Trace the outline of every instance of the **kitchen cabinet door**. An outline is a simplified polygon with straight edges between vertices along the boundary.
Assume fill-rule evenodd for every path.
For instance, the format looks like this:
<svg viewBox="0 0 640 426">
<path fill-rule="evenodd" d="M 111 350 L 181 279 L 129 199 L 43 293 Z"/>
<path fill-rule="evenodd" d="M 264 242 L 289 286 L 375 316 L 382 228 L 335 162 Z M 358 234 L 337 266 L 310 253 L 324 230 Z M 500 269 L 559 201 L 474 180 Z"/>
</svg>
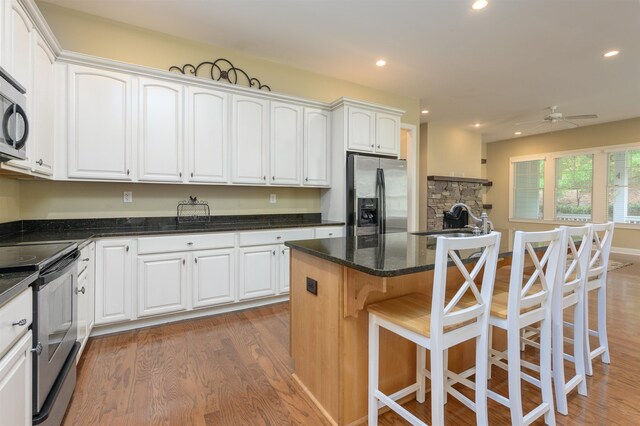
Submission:
<svg viewBox="0 0 640 426">
<path fill-rule="evenodd" d="M 239 250 L 239 299 L 242 300 L 272 295 L 276 294 L 276 282 L 278 245 L 262 246 L 247 248 L 243 248 Z"/>
<path fill-rule="evenodd" d="M 289 293 L 290 289 L 290 248 L 280 244 L 278 253 L 279 259 L 278 284 L 278 294 L 284 294 Z"/>
<path fill-rule="evenodd" d="M 192 254 L 192 303 L 193 308 L 200 308 L 225 303 L 233 302 L 235 299 L 235 249 L 226 249 L 220 250 L 199 251 Z"/>
<path fill-rule="evenodd" d="M 301 107 L 295 105 L 279 102 L 271 102 L 270 121 L 271 136 L 270 141 L 270 183 L 282 185 L 300 185 L 301 181 L 303 133 L 303 112 Z"/>
<path fill-rule="evenodd" d="M 317 109 L 305 108 L 304 113 L 304 176 L 303 184 L 310 186 L 330 186 L 330 116 L 328 111 Z"/>
<path fill-rule="evenodd" d="M 382 154 L 386 154 L 398 156 L 399 152 L 400 136 L 400 116 L 381 113 L 376 113 L 376 152 Z"/>
<path fill-rule="evenodd" d="M 228 113 L 229 97 L 226 93 L 222 92 L 198 88 L 190 88 L 187 99 L 187 134 L 189 154 L 189 175 L 188 180 L 192 182 L 219 183 L 226 183 L 229 179 L 229 156 Z"/>
<path fill-rule="evenodd" d="M 68 177 L 107 180 L 131 180 L 133 176 L 131 168 L 132 126 L 131 93 L 131 75 L 82 66 L 69 65 L 68 102 L 69 131 L 67 152 L 68 158 Z"/>
<path fill-rule="evenodd" d="M 4 47 L 2 58 L 2 67 L 26 89 L 27 105 L 27 117 L 32 118 L 33 112 L 32 99 L 33 60 L 32 39 L 35 32 L 34 26 L 30 18 L 17 0 L 7 0 L 5 11 L 6 15 L 4 20 L 5 26 L 2 43 Z M 7 163 L 15 167 L 28 170 L 32 169 L 34 150 L 34 145 L 30 136 L 25 146 L 26 156 L 25 160 L 13 160 Z M 33 118 L 30 124 L 34 125 Z"/>
<path fill-rule="evenodd" d="M 347 114 L 348 138 L 347 147 L 349 151 L 374 152 L 375 146 L 375 112 L 364 109 L 352 107 L 347 107 Z"/>
<path fill-rule="evenodd" d="M 135 319 L 132 308 L 133 283 L 132 270 L 132 240 L 116 240 L 104 240 L 97 242 L 96 249 L 95 311 L 95 324 L 108 324 Z"/>
<path fill-rule="evenodd" d="M 187 282 L 186 261 L 187 255 L 183 253 L 168 253 L 170 254 L 144 255 L 138 257 L 138 278 L 137 282 L 138 294 L 138 317 L 169 313 L 180 311 L 187 309 Z"/>
<path fill-rule="evenodd" d="M 34 85 L 31 99 L 33 100 L 31 137 L 32 153 L 33 170 L 38 173 L 49 176 L 53 175 L 54 147 L 54 140 L 55 94 L 54 69 L 55 57 L 43 39 L 38 33 L 34 32 Z"/>
<path fill-rule="evenodd" d="M 269 101 L 246 96 L 234 95 L 232 99 L 232 183 L 266 184 L 269 153 L 268 149 L 269 145 L 269 119 Z"/>
<path fill-rule="evenodd" d="M 28 331 L 26 335 L 20 339 L 4 357 L 0 361 L 0 412 L 2 416 L 2 424 L 7 425 L 15 425 L 32 426 L 32 362 L 33 356 L 31 352 L 32 346 L 32 332 Z"/>
<path fill-rule="evenodd" d="M 139 180 L 144 181 L 175 182 L 181 182 L 183 175 L 183 86 L 154 79 L 139 78 L 139 113 L 138 160 Z"/>
</svg>

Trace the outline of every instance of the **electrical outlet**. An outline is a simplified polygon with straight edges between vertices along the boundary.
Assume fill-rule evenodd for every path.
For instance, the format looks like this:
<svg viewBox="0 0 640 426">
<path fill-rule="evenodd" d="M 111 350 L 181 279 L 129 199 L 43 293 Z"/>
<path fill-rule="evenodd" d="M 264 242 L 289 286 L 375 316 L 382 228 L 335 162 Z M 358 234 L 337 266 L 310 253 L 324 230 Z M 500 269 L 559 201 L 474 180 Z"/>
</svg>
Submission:
<svg viewBox="0 0 640 426">
<path fill-rule="evenodd" d="M 318 284 L 317 280 L 315 280 L 307 276 L 306 281 L 306 288 L 308 292 L 317 296 L 318 292 Z"/>
<path fill-rule="evenodd" d="M 132 196 L 132 192 L 124 192 L 123 197 L 123 202 L 126 203 L 132 203 L 133 199 Z"/>
<path fill-rule="evenodd" d="M 270 197 L 269 202 L 273 204 L 275 204 L 277 201 L 276 194 L 270 194 Z"/>
</svg>

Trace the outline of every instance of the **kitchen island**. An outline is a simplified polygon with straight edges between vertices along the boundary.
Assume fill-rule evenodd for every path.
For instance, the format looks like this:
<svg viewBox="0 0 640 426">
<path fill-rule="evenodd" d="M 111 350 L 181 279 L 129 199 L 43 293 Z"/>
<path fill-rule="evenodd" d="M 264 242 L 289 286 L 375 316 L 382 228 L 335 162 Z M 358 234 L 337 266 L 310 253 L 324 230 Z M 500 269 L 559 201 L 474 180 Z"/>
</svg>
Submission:
<svg viewBox="0 0 640 426">
<path fill-rule="evenodd" d="M 368 349 L 368 317 L 366 305 L 412 293 L 431 293 L 437 235 L 415 235 L 407 233 L 286 242 L 291 249 L 291 353 L 294 363 L 294 377 L 333 424 L 342 425 L 360 424 L 367 418 Z M 391 394 L 415 382 L 416 352 L 414 344 L 382 328 L 380 338 L 380 387 L 383 392 Z M 454 371 L 473 364 L 475 357 L 474 342 L 467 342 L 449 350 L 449 368 Z M 509 235 L 503 231 L 499 267 L 510 264 Z M 447 273 L 447 286 L 458 286 L 462 281 L 462 276 L 454 265 Z M 471 269 L 479 253 L 462 251 L 459 256 Z M 414 392 L 405 399 L 415 398 Z"/>
</svg>

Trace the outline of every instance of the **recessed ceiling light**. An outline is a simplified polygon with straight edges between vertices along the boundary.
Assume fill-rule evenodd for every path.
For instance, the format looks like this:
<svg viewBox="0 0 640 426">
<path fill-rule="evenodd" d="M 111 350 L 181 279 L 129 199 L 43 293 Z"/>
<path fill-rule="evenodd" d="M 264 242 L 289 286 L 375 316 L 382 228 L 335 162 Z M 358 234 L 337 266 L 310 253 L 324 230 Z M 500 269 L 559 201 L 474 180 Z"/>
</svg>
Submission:
<svg viewBox="0 0 640 426">
<path fill-rule="evenodd" d="M 383 59 L 381 59 L 377 61 L 376 64 L 378 67 L 382 67 L 386 65 L 386 61 Z"/>
<path fill-rule="evenodd" d="M 480 127 L 480 123 L 476 123 L 475 122 L 474 127 L 478 128 L 476 127 Z"/>
<path fill-rule="evenodd" d="M 617 50 L 612 50 L 607 52 L 602 56 L 609 58 L 607 57 L 612 57 L 618 55 L 620 52 Z"/>
<path fill-rule="evenodd" d="M 523 133 L 521 131 L 517 131 L 513 134 L 517 135 L 521 135 Z"/>
<path fill-rule="evenodd" d="M 426 110 L 422 110 L 421 113 L 424 114 L 428 114 L 429 112 L 429 111 L 425 109 Z"/>
<path fill-rule="evenodd" d="M 472 9 L 476 10 L 480 10 L 484 8 L 488 5 L 488 1 L 486 0 L 476 0 L 472 5 Z"/>
</svg>

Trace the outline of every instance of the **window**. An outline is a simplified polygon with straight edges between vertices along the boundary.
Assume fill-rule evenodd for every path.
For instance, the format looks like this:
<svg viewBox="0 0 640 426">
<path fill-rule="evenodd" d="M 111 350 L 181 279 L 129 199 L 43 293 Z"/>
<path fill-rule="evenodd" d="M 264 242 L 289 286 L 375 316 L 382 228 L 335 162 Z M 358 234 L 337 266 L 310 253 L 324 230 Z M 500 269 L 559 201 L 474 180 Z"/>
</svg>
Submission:
<svg viewBox="0 0 640 426">
<path fill-rule="evenodd" d="M 523 161 L 513 163 L 513 217 L 521 219 L 542 219 L 543 215 L 544 168 L 544 160 L 539 160 Z"/>
<path fill-rule="evenodd" d="M 555 203 L 556 211 L 555 216 L 557 220 L 584 221 L 590 221 L 592 216 L 593 161 L 593 155 L 589 154 L 569 156 L 556 158 Z"/>
<path fill-rule="evenodd" d="M 608 218 L 618 223 L 640 223 L 640 150 L 609 152 L 608 161 L 609 166 L 608 175 L 607 197 L 608 199 Z"/>
</svg>

